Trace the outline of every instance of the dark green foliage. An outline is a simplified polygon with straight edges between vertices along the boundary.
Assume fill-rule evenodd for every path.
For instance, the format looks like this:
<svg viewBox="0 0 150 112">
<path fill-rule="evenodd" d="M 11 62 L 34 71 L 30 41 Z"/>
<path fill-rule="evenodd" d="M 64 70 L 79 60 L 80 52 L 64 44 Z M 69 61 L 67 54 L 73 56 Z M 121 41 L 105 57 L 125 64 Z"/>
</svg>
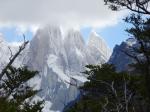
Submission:
<svg viewBox="0 0 150 112">
<path fill-rule="evenodd" d="M 133 59 L 134 59 L 134 61 L 130 66 L 132 72 L 128 73 L 118 73 L 113 66 L 108 64 L 104 64 L 100 66 L 94 65 L 87 65 L 88 71 L 87 69 L 84 73 L 88 75 L 88 77 L 89 81 L 85 82 L 84 86 L 80 87 L 82 98 L 74 104 L 71 108 L 66 111 L 71 112 L 150 112 L 150 21 L 149 17 L 142 17 L 141 13 L 137 15 L 133 14 L 132 13 L 130 17 L 124 18 L 125 22 L 129 23 L 133 26 L 131 28 L 126 30 L 130 35 L 132 39 L 133 38 L 138 42 L 134 45 L 130 46 L 128 46 L 128 51 L 121 50 L 126 54 L 126 55 Z M 124 6 L 124 4 L 119 4 L 113 1 L 121 1 L 119 0 L 114 0 L 110 1 L 108 0 L 108 2 L 110 2 L 114 4 Z M 126 1 L 127 0 L 123 0 L 122 2 Z"/>
<path fill-rule="evenodd" d="M 146 102 L 142 99 L 144 99 L 141 92 L 144 92 L 145 90 L 142 86 L 140 81 L 141 79 L 141 77 L 139 76 L 135 76 L 129 75 L 125 73 L 120 73 L 116 72 L 114 66 L 107 64 L 103 64 L 102 66 L 98 65 L 89 65 L 85 67 L 89 68 L 83 73 L 86 73 L 88 76 L 89 81 L 85 82 L 83 86 L 81 87 L 80 88 L 82 96 L 80 100 L 76 102 L 73 106 L 68 109 L 67 112 L 118 112 L 134 112 L 134 110 L 138 110 L 135 112 L 140 112 L 139 106 Z"/>
<path fill-rule="evenodd" d="M 142 15 L 138 14 L 139 15 L 132 14 L 132 15 L 126 18 L 125 21 L 125 22 L 129 23 L 133 25 L 132 28 L 126 30 L 130 35 L 131 37 L 136 39 L 137 41 L 137 45 L 135 46 L 130 46 L 128 51 L 122 51 L 127 55 L 135 60 L 135 63 L 132 63 L 131 66 L 137 74 L 141 76 L 142 77 L 144 86 L 146 91 L 144 91 L 145 93 L 145 95 L 149 101 L 150 104 L 150 83 L 149 85 L 150 79 L 150 18 L 142 17 Z"/>
<path fill-rule="evenodd" d="M 41 112 L 43 103 L 43 101 L 40 101 L 31 103 L 32 97 L 37 94 L 38 90 L 33 90 L 33 88 L 29 86 L 28 86 L 27 82 L 32 78 L 37 75 L 38 72 L 36 71 L 31 71 L 27 69 L 27 67 L 16 68 L 11 66 L 9 67 L 8 67 L 5 74 L 0 82 L 1 82 L 0 87 L 0 112 Z"/>
<path fill-rule="evenodd" d="M 140 75 L 129 75 L 126 73 L 117 73 L 113 65 L 105 64 L 101 65 L 90 65 L 86 66 L 87 70 L 83 73 L 87 73 L 89 81 L 85 82 L 83 86 L 81 88 L 80 86 L 81 95 L 82 95 L 79 101 L 76 101 L 74 105 L 72 106 L 67 110 L 64 111 L 69 112 L 148 112 L 149 106 L 148 100 L 147 97 L 147 89 L 145 86 L 145 82 L 144 78 Z"/>
<path fill-rule="evenodd" d="M 134 45 L 130 46 L 128 46 L 128 51 L 121 51 L 134 60 L 130 66 L 129 66 L 132 71 L 129 73 L 120 73 L 116 72 L 114 67 L 112 65 L 106 64 L 100 66 L 98 65 L 91 65 L 85 66 L 89 69 L 84 72 L 84 73 L 88 75 L 88 77 L 89 81 L 85 82 L 83 86 L 80 89 L 82 97 L 78 100 L 75 102 L 76 103 L 67 110 L 67 112 L 150 112 L 150 17 L 149 19 L 150 14 L 149 5 L 150 1 L 148 0 L 104 0 L 104 1 L 111 9 L 116 11 L 125 8 L 129 9 L 129 10 L 137 13 L 137 16 L 136 14 L 132 14 L 128 17 L 124 19 L 125 21 L 126 22 L 132 25 L 130 29 L 125 30 L 130 34 L 131 38 L 133 38 L 138 42 Z M 147 17 L 142 15 L 143 14 L 147 14 Z"/>
<path fill-rule="evenodd" d="M 149 5 L 150 1 L 150 0 L 104 0 L 105 4 L 109 6 L 109 8 L 115 11 L 117 11 L 123 9 L 129 9 L 131 11 L 138 13 L 150 15 Z"/>
<path fill-rule="evenodd" d="M 41 109 L 42 111 L 44 101 L 39 101 L 33 102 L 32 98 L 39 92 L 39 90 L 35 90 L 26 83 L 32 78 L 34 77 L 39 73 L 36 71 L 32 71 L 25 67 L 16 68 L 12 66 L 12 65 L 15 60 L 25 48 L 29 41 L 25 41 L 25 37 L 23 34 L 24 38 L 24 42 L 19 48 L 18 52 L 16 52 L 13 56 L 12 53 L 9 59 L 11 59 L 10 60 L 7 65 L 3 68 L 1 73 L 0 74 L 0 112 L 41 112 Z M 10 51 L 11 53 L 11 48 Z"/>
</svg>

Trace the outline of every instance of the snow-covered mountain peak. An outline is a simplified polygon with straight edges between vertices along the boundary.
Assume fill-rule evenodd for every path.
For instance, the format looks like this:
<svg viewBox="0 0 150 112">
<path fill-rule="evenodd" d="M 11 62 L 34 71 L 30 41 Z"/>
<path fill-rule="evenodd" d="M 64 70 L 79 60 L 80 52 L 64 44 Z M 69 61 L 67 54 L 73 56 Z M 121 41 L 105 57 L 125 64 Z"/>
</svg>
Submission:
<svg viewBox="0 0 150 112">
<path fill-rule="evenodd" d="M 90 37 L 99 37 L 99 35 L 96 31 L 92 30 L 90 34 Z"/>
<path fill-rule="evenodd" d="M 65 48 L 69 49 L 66 47 L 70 46 L 72 48 L 77 48 L 81 50 L 83 50 L 84 46 L 85 48 L 85 43 L 81 34 L 79 31 L 71 30 L 67 33 L 67 34 L 64 40 L 64 42 Z"/>
<path fill-rule="evenodd" d="M 40 38 L 53 39 L 51 38 L 55 39 L 59 39 L 57 38 L 62 39 L 60 27 L 48 25 L 44 27 L 39 29 L 36 34 L 37 35 L 39 36 L 35 36 L 35 37 Z M 40 34 L 40 36 L 38 35 Z M 42 35 L 42 36 L 41 37 L 41 35 Z"/>
<path fill-rule="evenodd" d="M 49 53 L 58 54 L 59 50 L 60 52 L 62 48 L 62 35 L 59 27 L 49 26 L 47 24 L 47 26 L 40 29 L 39 29 L 33 39 L 32 39 L 30 47 L 31 47 L 33 53 L 34 52 L 39 53 L 39 54 L 41 57 L 42 59 L 44 55 L 45 58 L 45 55 Z"/>
<path fill-rule="evenodd" d="M 103 39 L 101 38 L 99 34 L 98 34 L 94 31 L 93 30 L 90 34 L 88 42 L 88 45 L 100 45 L 100 41 L 101 42 L 105 43 Z"/>
<path fill-rule="evenodd" d="M 47 26 L 38 30 L 34 37 L 27 48 L 24 52 L 25 52 L 17 61 L 20 65 L 23 61 L 25 65 L 30 67 L 30 69 L 37 70 L 39 71 L 39 74 L 35 79 L 31 80 L 30 84 L 33 85 L 37 84 L 36 88 L 38 88 L 42 90 L 38 95 L 42 99 L 46 100 L 48 107 L 45 112 L 60 112 L 63 110 L 64 106 L 68 104 L 68 103 L 76 98 L 79 92 L 77 88 L 69 84 L 77 84 L 78 86 L 86 80 L 86 78 L 81 72 L 85 70 L 85 65 L 90 64 L 105 63 L 109 57 L 108 52 L 109 54 L 109 50 L 106 44 L 102 41 L 97 34 L 93 33 L 90 38 L 89 46 L 86 46 L 86 45 L 80 32 L 79 31 L 71 30 L 66 33 L 66 35 L 64 39 L 62 39 L 62 35 L 61 31 L 59 27 L 51 26 Z M 7 60 L 9 60 L 10 52 L 8 48 L 8 42 L 5 48 L 4 46 L 3 48 L 4 44 L 0 43 L 0 56 L 2 61 L 6 61 L 6 57 L 8 57 Z M 15 51 L 16 49 L 17 48 L 12 47 Z"/>
<path fill-rule="evenodd" d="M 94 51 L 94 49 L 101 53 L 101 55 L 103 55 L 105 60 L 108 60 L 111 54 L 111 51 L 104 40 L 99 36 L 96 32 L 92 31 L 89 37 L 88 44 L 89 49 L 93 49 Z"/>
<path fill-rule="evenodd" d="M 78 31 L 73 30 L 69 30 L 67 35 L 66 36 L 65 40 L 66 38 L 65 42 L 66 41 L 77 43 L 81 43 L 84 44 L 84 41 L 82 36 L 80 32 Z"/>
</svg>

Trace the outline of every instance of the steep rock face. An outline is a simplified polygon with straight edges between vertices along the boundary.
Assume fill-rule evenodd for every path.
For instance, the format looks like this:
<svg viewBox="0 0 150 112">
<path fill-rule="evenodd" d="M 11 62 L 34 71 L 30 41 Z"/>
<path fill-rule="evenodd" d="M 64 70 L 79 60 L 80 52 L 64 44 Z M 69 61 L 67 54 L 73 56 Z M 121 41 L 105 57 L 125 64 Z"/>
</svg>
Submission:
<svg viewBox="0 0 150 112">
<path fill-rule="evenodd" d="M 69 85 L 64 81 L 70 82 L 70 78 L 64 73 L 67 71 L 67 64 L 65 50 L 63 46 L 61 33 L 59 28 L 53 27 L 55 28 L 53 28 L 49 26 L 42 29 L 40 29 L 35 36 L 32 41 L 31 41 L 29 50 L 31 54 L 29 54 L 30 60 L 29 58 L 28 66 L 30 66 L 30 68 L 40 71 L 40 73 L 39 82 L 35 85 L 38 85 L 37 88 L 42 88 L 42 92 L 38 95 L 46 100 L 51 102 L 52 103 L 51 108 L 51 110 L 57 111 L 58 110 L 62 110 L 63 106 L 68 102 L 65 100 L 65 97 L 70 97 L 65 93 L 67 93 L 66 90 L 69 89 Z"/>
<path fill-rule="evenodd" d="M 102 38 L 100 38 L 100 37 L 97 33 L 93 31 L 94 32 L 91 32 L 88 43 L 88 49 L 91 55 L 91 57 L 92 55 L 95 61 L 96 59 L 96 62 L 103 63 L 107 61 L 105 60 L 108 60 L 111 54 L 111 51 L 106 44 Z"/>
<path fill-rule="evenodd" d="M 87 80 L 83 73 L 82 75 L 80 72 L 84 71 L 84 66 L 88 64 L 94 64 L 103 63 L 107 61 L 109 57 L 110 53 L 110 51 L 106 44 L 95 33 L 91 35 L 89 40 L 88 45 L 86 45 L 81 34 L 77 31 L 71 30 L 66 34 L 64 38 L 62 38 L 62 35 L 60 30 L 59 27 L 46 26 L 46 27 L 39 29 L 34 37 L 31 41 L 29 45 L 23 53 L 23 57 L 22 55 L 16 60 L 16 64 L 17 62 L 19 66 L 22 63 L 26 65 L 31 69 L 38 70 L 40 74 L 33 79 L 29 81 L 29 84 L 35 88 L 36 89 L 42 89 L 42 90 L 38 95 L 41 99 L 45 99 L 46 100 L 46 104 L 43 110 L 45 112 L 62 111 L 65 105 L 69 102 L 75 99 L 79 93 L 77 89 L 77 87 L 85 81 Z M 4 50 L 0 50 L 1 55 L 5 54 L 8 58 L 7 62 L 3 60 L 6 64 L 9 61 L 9 49 L 5 50 L 6 48 L 4 47 L 0 47 Z M 17 49 L 16 47 L 18 46 L 13 47 L 13 45 L 10 46 L 15 50 L 15 53 Z M 9 44 L 5 43 L 3 44 L 1 43 L 0 45 L 5 46 L 3 45 Z"/>
<path fill-rule="evenodd" d="M 113 48 L 113 52 L 109 60 L 109 63 L 114 64 L 117 70 L 120 71 L 129 70 L 129 66 L 127 66 L 135 60 L 131 59 L 132 58 L 128 56 L 122 51 L 127 51 L 128 53 L 129 49 L 129 46 L 136 46 L 137 44 L 135 39 L 132 39 L 130 38 L 128 39 L 124 42 L 123 41 L 120 45 L 116 45 L 114 49 Z"/>
<path fill-rule="evenodd" d="M 76 74 L 77 71 L 82 71 L 85 64 L 87 64 L 86 54 L 87 56 L 86 48 L 85 44 L 81 35 L 80 32 L 71 30 L 66 36 L 64 40 L 64 46 L 67 57 L 68 66 L 68 70 L 73 73 Z"/>
</svg>

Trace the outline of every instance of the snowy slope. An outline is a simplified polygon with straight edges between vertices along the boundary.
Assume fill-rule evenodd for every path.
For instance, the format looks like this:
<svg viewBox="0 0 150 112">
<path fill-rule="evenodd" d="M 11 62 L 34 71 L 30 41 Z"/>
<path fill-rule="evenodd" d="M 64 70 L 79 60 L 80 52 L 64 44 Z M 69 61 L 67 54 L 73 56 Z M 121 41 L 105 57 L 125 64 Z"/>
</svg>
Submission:
<svg viewBox="0 0 150 112">
<path fill-rule="evenodd" d="M 29 84 L 33 86 L 35 85 L 35 89 L 42 89 L 42 91 L 38 94 L 38 98 L 47 100 L 46 101 L 46 102 L 43 112 L 58 112 L 63 110 L 64 106 L 68 104 L 68 102 L 69 102 L 75 99 L 79 93 L 76 87 L 72 85 L 80 86 L 78 85 L 82 84 L 85 80 L 86 82 L 86 77 L 82 74 L 80 72 L 84 71 L 84 66 L 88 64 L 94 64 L 103 63 L 107 61 L 110 55 L 110 51 L 108 47 L 105 43 L 97 34 L 93 33 L 91 33 L 89 40 L 88 45 L 86 45 L 80 32 L 72 30 L 71 30 L 63 37 L 59 27 L 50 26 L 46 26 L 46 27 L 39 29 L 27 48 L 23 53 L 23 56 L 16 60 L 17 65 L 21 65 L 21 63 L 22 63 L 30 67 L 30 69 L 38 70 L 40 75 L 36 77 L 29 82 Z M 7 46 L 8 44 L 7 42 L 0 43 L 0 54 L 2 62 L 8 62 L 9 60 L 8 56 L 10 55 L 9 50 Z M 11 46 L 16 52 L 17 46 L 14 47 L 12 44 Z M 4 40 L 1 37 L 0 40 Z M 70 85 L 69 83 L 74 84 Z"/>
<path fill-rule="evenodd" d="M 91 55 L 94 56 L 95 60 L 98 61 L 100 62 L 98 63 L 103 63 L 107 60 L 108 60 L 111 54 L 111 51 L 105 42 L 96 32 L 92 31 L 89 38 L 88 44 L 88 48 Z"/>
</svg>

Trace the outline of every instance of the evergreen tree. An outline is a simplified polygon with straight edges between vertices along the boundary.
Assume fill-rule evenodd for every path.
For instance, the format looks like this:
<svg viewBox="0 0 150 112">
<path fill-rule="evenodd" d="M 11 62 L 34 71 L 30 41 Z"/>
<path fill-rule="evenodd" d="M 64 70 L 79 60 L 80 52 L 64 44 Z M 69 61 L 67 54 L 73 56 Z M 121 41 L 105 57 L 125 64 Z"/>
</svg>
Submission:
<svg viewBox="0 0 150 112">
<path fill-rule="evenodd" d="M 119 10 L 117 9 L 121 9 L 124 7 L 134 12 L 137 12 L 137 14 L 132 14 L 128 17 L 125 20 L 125 22 L 129 23 L 133 26 L 131 28 L 126 30 L 130 35 L 131 37 L 136 39 L 137 41 L 137 46 L 131 46 L 128 51 L 123 51 L 124 53 L 136 61 L 135 62 L 131 64 L 134 69 L 135 73 L 141 76 L 141 85 L 145 88 L 143 93 L 141 92 L 143 96 L 144 96 L 148 103 L 147 102 L 148 108 L 150 105 L 150 66 L 150 13 L 149 6 L 150 0 L 104 0 L 107 5 L 109 5 L 109 6 L 112 10 L 113 8 Z M 149 112 L 150 110 L 150 109 L 148 109 L 147 112 Z M 145 15 L 146 13 L 146 17 Z"/>
<path fill-rule="evenodd" d="M 118 10 L 119 9 L 123 9 L 123 7 L 125 7 L 131 11 L 135 12 L 134 13 L 124 19 L 125 21 L 126 22 L 132 25 L 132 27 L 126 30 L 129 33 L 130 37 L 136 39 L 137 43 L 136 42 L 136 46 L 129 46 L 129 47 L 128 51 L 123 51 L 126 55 L 133 59 L 134 59 L 135 63 L 132 63 L 131 65 L 134 70 L 134 74 L 135 73 L 141 76 L 143 80 L 141 80 L 142 83 L 145 87 L 144 93 L 145 93 L 146 99 L 148 99 L 149 105 L 150 103 L 150 83 L 149 85 L 150 79 L 150 12 L 149 8 L 150 0 L 104 0 L 104 1 L 112 10 L 114 9 Z M 144 15 L 146 14 L 147 16 Z"/>
<path fill-rule="evenodd" d="M 43 101 L 38 101 L 34 102 L 32 98 L 37 94 L 38 90 L 33 90 L 33 88 L 28 85 L 27 82 L 32 78 L 38 74 L 38 72 L 36 71 L 27 70 L 29 69 L 26 67 L 22 67 L 16 68 L 12 66 L 12 65 L 15 60 L 25 48 L 28 42 L 29 41 L 25 42 L 19 47 L 19 51 L 14 55 L 12 55 L 9 62 L 6 66 L 2 71 L 0 75 L 0 112 L 41 112 L 41 111 L 43 107 Z"/>
<path fill-rule="evenodd" d="M 7 73 L 7 77 L 2 78 L 0 86 L 0 112 L 39 112 L 43 109 L 42 108 L 43 101 L 37 102 L 30 102 L 32 101 L 32 97 L 37 94 L 38 91 L 33 89 L 32 87 L 28 86 L 27 81 L 28 81 L 35 76 L 38 72 L 34 71 L 30 71 L 26 68 L 28 67 L 16 68 L 15 68 L 11 66 L 7 69 L 6 75 Z"/>
<path fill-rule="evenodd" d="M 115 11 L 116 11 L 124 9 L 129 9 L 129 10 L 134 12 L 143 14 L 150 15 L 150 11 L 149 6 L 150 0 L 104 0 L 105 4 L 109 6 L 109 8 Z"/>
<path fill-rule="evenodd" d="M 81 96 L 80 100 L 76 101 L 73 105 L 69 107 L 64 110 L 66 112 L 143 112 L 146 106 L 145 107 L 146 102 L 144 98 L 141 94 L 140 91 L 143 87 L 140 82 L 141 78 L 141 76 L 137 76 L 129 75 L 126 73 L 117 73 L 113 65 L 105 64 L 101 65 L 86 65 L 87 69 L 84 73 L 88 75 L 88 80 L 90 81 L 85 82 L 83 86 L 81 88 L 80 86 Z"/>
<path fill-rule="evenodd" d="M 136 4 L 144 2 L 144 1 L 134 0 L 130 4 L 124 4 L 121 2 L 127 3 L 131 0 L 105 0 L 110 3 L 109 6 L 117 9 L 122 7 L 126 7 L 129 9 L 135 12 L 138 12 L 138 14 L 132 14 L 124 19 L 125 21 L 131 25 L 132 25 L 130 29 L 125 30 L 129 33 L 130 37 L 135 39 L 136 41 L 136 45 L 130 46 L 128 46 L 128 51 L 122 50 L 127 56 L 135 60 L 130 65 L 133 71 L 130 74 L 126 73 L 120 73 L 116 72 L 113 66 L 106 64 L 99 66 L 89 65 L 87 66 L 89 71 L 85 71 L 85 73 L 89 75 L 88 76 L 89 81 L 88 81 L 83 84 L 85 85 L 80 88 L 80 91 L 82 91 L 82 96 L 80 100 L 76 101 L 74 105 L 65 111 L 70 112 L 150 112 L 150 21 L 148 9 L 139 9 L 142 7 L 138 5 L 136 7 L 135 3 L 136 2 L 134 1 L 139 1 Z M 143 3 L 143 7 L 148 6 L 149 1 L 145 1 L 145 2 L 146 3 Z M 135 5 L 135 9 L 130 9 L 131 8 L 127 6 L 129 5 L 133 8 L 132 5 Z M 148 16 L 143 16 L 143 14 L 148 14 Z"/>
<path fill-rule="evenodd" d="M 130 23 L 134 26 L 131 28 L 126 30 L 130 35 L 133 38 L 137 40 L 136 46 L 129 46 L 129 47 L 128 51 L 123 51 L 124 53 L 130 57 L 135 60 L 135 63 L 132 63 L 131 66 L 134 70 L 136 74 L 141 75 L 142 78 L 144 82 L 143 83 L 146 89 L 145 92 L 146 95 L 147 93 L 147 97 L 149 101 L 149 105 L 150 103 L 150 71 L 150 18 L 142 18 L 142 15 L 138 14 L 139 15 L 132 14 L 131 16 L 126 18 L 125 21 L 128 23 Z"/>
</svg>

